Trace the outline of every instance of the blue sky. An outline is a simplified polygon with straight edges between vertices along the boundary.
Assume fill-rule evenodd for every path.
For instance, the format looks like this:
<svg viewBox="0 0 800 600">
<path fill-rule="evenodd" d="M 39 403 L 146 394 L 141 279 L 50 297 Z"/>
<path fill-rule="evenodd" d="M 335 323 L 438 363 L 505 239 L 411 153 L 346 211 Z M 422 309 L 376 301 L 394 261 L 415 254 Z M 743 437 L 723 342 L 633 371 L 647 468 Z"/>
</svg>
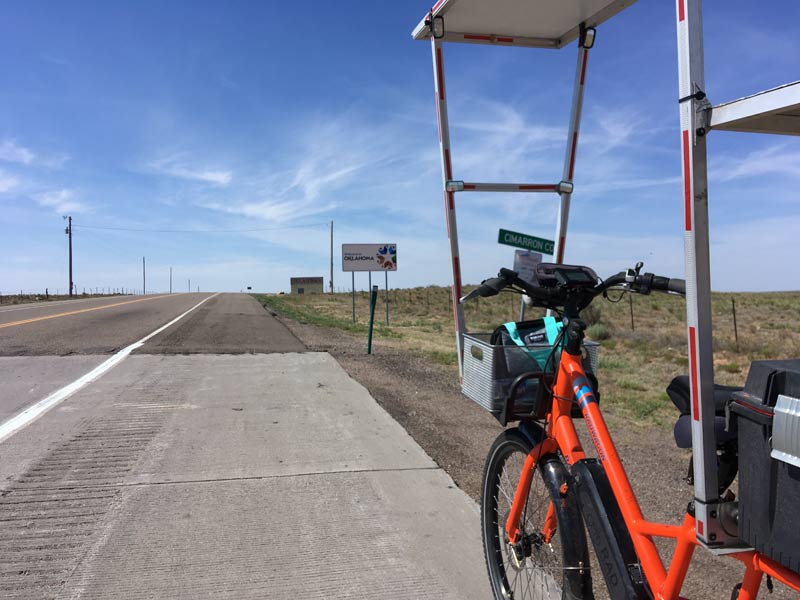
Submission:
<svg viewBox="0 0 800 600">
<path fill-rule="evenodd" d="M 430 2 L 339 2 L 5 2 L 0 11 L 0 175 L 0 292 L 66 288 L 67 249 L 62 215 L 74 216 L 75 281 L 78 287 L 141 287 L 141 256 L 148 256 L 148 289 L 167 290 L 170 265 L 179 291 L 189 279 L 203 290 L 287 290 L 290 276 L 327 276 L 329 259 L 328 221 L 335 220 L 335 286 L 350 286 L 338 253 L 341 243 L 398 242 L 400 261 L 389 285 L 402 286 L 449 283 L 449 256 L 443 215 L 430 46 L 409 36 Z M 647 268 L 666 275 L 683 276 L 676 50 L 673 2 L 642 0 L 601 28 L 590 58 L 566 261 L 591 265 L 603 276 L 644 260 Z M 447 44 L 445 58 L 455 177 L 466 180 L 548 182 L 560 179 L 576 48 L 553 51 Z M 714 132 L 709 139 L 713 288 L 721 290 L 800 289 L 800 138 Z M 756 2 L 705 2 L 707 92 L 715 104 L 798 79 L 800 4 L 791 0 L 774 0 L 763 13 Z M 457 201 L 465 281 L 476 282 L 513 261 L 513 249 L 496 244 L 498 227 L 553 238 L 557 199 L 554 195 L 459 195 Z"/>
</svg>

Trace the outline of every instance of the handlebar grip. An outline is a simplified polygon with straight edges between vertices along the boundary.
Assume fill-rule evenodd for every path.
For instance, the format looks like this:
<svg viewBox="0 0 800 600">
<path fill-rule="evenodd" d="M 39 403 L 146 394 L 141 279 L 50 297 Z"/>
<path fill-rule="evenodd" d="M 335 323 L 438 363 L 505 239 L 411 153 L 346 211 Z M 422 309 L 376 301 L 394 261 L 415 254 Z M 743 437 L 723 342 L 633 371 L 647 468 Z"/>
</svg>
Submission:
<svg viewBox="0 0 800 600">
<path fill-rule="evenodd" d="M 668 291 L 680 294 L 685 296 L 686 290 L 685 285 L 685 281 L 686 280 L 682 279 L 673 278 L 669 280 Z"/>
<path fill-rule="evenodd" d="M 669 292 L 685 295 L 685 280 L 681 279 L 656 276 L 652 276 L 651 289 L 656 291 Z"/>
</svg>

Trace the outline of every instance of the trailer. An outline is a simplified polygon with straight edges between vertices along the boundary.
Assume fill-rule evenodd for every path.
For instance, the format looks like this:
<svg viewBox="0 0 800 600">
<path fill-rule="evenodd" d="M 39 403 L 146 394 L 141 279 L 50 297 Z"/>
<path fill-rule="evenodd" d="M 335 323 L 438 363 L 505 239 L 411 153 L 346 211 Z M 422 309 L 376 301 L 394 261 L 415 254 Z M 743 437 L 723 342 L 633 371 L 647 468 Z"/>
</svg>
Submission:
<svg viewBox="0 0 800 600">
<path fill-rule="evenodd" d="M 460 370 L 463 374 L 463 352 L 466 327 L 464 310 L 458 299 L 462 296 L 461 265 L 456 214 L 456 195 L 468 191 L 558 194 L 560 203 L 555 235 L 555 263 L 564 262 L 585 86 L 588 59 L 599 26 L 633 4 L 632 0 L 439 0 L 411 33 L 415 40 L 429 40 L 431 44 L 442 175 L 442 189 L 451 255 L 453 311 Z M 683 185 L 681 198 L 676 200 L 683 213 L 687 331 L 691 403 L 696 533 L 699 544 L 718 554 L 743 550 L 741 541 L 725 532 L 717 518 L 722 501 L 717 483 L 710 278 L 706 136 L 714 130 L 800 135 L 800 80 L 730 102 L 712 105 L 705 87 L 701 0 L 676 0 L 679 78 L 677 101 L 680 118 L 680 143 Z M 558 50 L 576 44 L 577 53 L 563 173 L 549 181 L 524 183 L 476 182 L 453 174 L 443 52 L 445 42 Z"/>
</svg>

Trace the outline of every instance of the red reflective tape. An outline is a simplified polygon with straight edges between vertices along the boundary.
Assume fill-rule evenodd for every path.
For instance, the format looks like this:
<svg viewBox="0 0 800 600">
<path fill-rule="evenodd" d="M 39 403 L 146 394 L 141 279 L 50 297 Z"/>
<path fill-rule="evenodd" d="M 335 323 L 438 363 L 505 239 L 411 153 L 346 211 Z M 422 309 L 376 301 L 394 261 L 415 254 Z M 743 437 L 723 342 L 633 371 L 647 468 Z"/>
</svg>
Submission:
<svg viewBox="0 0 800 600">
<path fill-rule="evenodd" d="M 443 4 L 448 0 L 439 0 L 434 6 L 431 10 L 432 13 L 434 13 L 440 8 L 442 4 Z"/>
<path fill-rule="evenodd" d="M 690 371 L 691 387 L 692 413 L 692 418 L 696 421 L 700 421 L 698 392 L 697 381 L 697 356 L 695 343 L 696 341 L 696 331 L 694 327 L 690 327 L 689 332 Z"/>
<path fill-rule="evenodd" d="M 559 244 L 559 248 L 557 257 L 556 262 L 559 263 L 563 263 L 564 248 L 565 242 L 565 236 L 561 236 L 560 239 Z"/>
<path fill-rule="evenodd" d="M 450 220 L 448 211 L 451 205 L 452 199 L 452 193 L 445 191 L 443 195 L 444 199 L 445 209 L 445 213 L 447 232 L 448 239 L 450 239 Z"/>
<path fill-rule="evenodd" d="M 513 37 L 498 37 L 495 39 L 499 42 L 506 43 L 513 43 L 514 39 Z"/>
<path fill-rule="evenodd" d="M 447 192 L 448 202 L 448 209 L 452 211 L 453 209 L 454 211 L 454 193 L 452 192 Z"/>
<path fill-rule="evenodd" d="M 588 51 L 584 51 L 584 56 L 581 75 L 580 81 L 580 85 L 582 86 L 584 85 L 587 65 L 588 59 L 588 55 L 589 55 Z"/>
<path fill-rule="evenodd" d="M 685 221 L 685 231 L 692 231 L 692 215 L 691 211 L 692 207 L 691 198 L 691 178 L 690 161 L 689 134 L 688 130 L 683 130 L 682 135 L 683 167 L 684 183 L 684 199 Z"/>
<path fill-rule="evenodd" d="M 464 187 L 465 190 L 475 190 L 476 188 L 476 186 L 472 184 L 465 184 Z"/>
<path fill-rule="evenodd" d="M 703 522 L 698 520 L 697 523 L 697 530 L 700 535 L 704 535 L 704 524 Z"/>
<path fill-rule="evenodd" d="M 539 184 L 525 184 L 517 186 L 519 190 L 555 190 L 556 186 L 551 185 Z"/>
<path fill-rule="evenodd" d="M 570 157 L 569 176 L 569 180 L 572 181 L 573 179 L 575 162 L 577 141 L 579 132 L 575 131 L 573 137 L 571 148 Z"/>
<path fill-rule="evenodd" d="M 445 97 L 444 83 L 443 72 L 443 65 L 442 52 L 441 48 L 436 48 L 437 74 L 439 97 L 440 100 L 443 101 Z"/>
<path fill-rule="evenodd" d="M 463 38 L 469 40 L 473 40 L 492 41 L 492 36 L 482 35 L 469 34 L 465 34 L 464 33 Z"/>
<path fill-rule="evenodd" d="M 684 21 L 685 19 L 685 0 L 678 0 L 678 17 L 680 22 Z"/>
<path fill-rule="evenodd" d="M 437 109 L 436 114 L 437 112 L 437 126 L 440 145 L 442 141 L 442 131 L 440 113 L 440 106 L 438 98 L 439 97 L 435 97 L 436 105 Z"/>
<path fill-rule="evenodd" d="M 445 157 L 445 170 L 447 182 L 448 181 L 452 180 L 452 173 L 450 155 L 449 149 L 444 149 Z"/>
<path fill-rule="evenodd" d="M 460 264 L 459 257 L 454 255 L 453 259 L 454 281 L 455 288 L 456 294 L 455 293 L 454 303 L 457 303 L 461 295 L 461 287 Z"/>
</svg>

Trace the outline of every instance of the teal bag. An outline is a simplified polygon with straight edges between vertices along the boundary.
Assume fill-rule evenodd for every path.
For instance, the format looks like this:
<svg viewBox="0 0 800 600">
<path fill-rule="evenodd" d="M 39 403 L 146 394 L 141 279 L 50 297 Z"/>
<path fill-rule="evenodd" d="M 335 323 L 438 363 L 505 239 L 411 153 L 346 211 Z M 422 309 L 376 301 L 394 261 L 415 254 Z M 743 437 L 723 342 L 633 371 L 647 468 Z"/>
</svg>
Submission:
<svg viewBox="0 0 800 600">
<path fill-rule="evenodd" d="M 563 322 L 553 317 L 545 317 L 542 319 L 545 330 L 547 339 L 547 345 L 542 344 L 540 349 L 528 346 L 520 335 L 516 322 L 508 322 L 503 325 L 508 334 L 509 338 L 538 366 L 540 370 L 544 371 L 545 363 L 550 355 L 563 326 Z M 558 357 L 558 349 L 556 352 L 556 361 Z M 559 345 L 563 346 L 563 342 Z"/>
</svg>

